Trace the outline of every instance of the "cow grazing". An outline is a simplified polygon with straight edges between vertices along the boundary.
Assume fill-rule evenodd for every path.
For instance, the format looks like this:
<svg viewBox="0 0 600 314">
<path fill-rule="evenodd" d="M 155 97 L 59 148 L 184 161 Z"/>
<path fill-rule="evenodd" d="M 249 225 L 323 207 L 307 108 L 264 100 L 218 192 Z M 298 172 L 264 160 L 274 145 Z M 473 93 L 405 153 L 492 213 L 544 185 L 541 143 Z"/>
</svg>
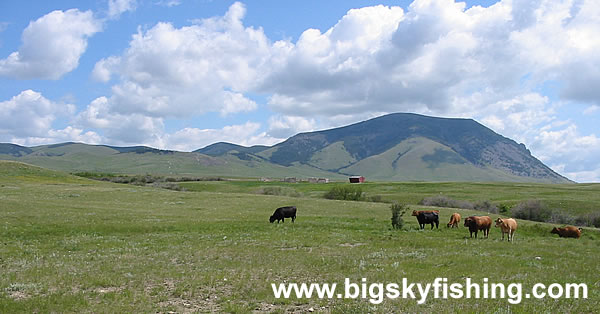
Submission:
<svg viewBox="0 0 600 314">
<path fill-rule="evenodd" d="M 270 223 L 273 223 L 276 219 L 278 223 L 281 221 L 285 222 L 285 218 L 291 218 L 293 223 L 295 221 L 297 208 L 294 206 L 284 206 L 286 207 L 281 207 L 276 209 L 272 216 L 271 215 L 269 219 Z"/>
<path fill-rule="evenodd" d="M 461 215 L 458 213 L 453 213 L 448 224 L 447 223 L 447 227 L 458 228 L 458 225 L 461 219 Z"/>
<path fill-rule="evenodd" d="M 581 235 L 581 229 L 573 226 L 567 226 L 563 228 L 560 228 L 554 227 L 550 233 L 559 235 L 559 237 L 572 238 L 579 238 Z"/>
<path fill-rule="evenodd" d="M 424 229 L 426 223 L 427 224 L 431 224 L 431 229 L 433 229 L 434 223 L 437 229 L 439 226 L 439 216 L 438 211 L 421 211 L 416 215 L 420 228 L 420 229 Z"/>
<path fill-rule="evenodd" d="M 514 240 L 514 232 L 516 231 L 517 227 L 517 223 L 515 219 L 511 218 L 497 218 L 496 222 L 495 227 L 500 227 L 502 234 L 502 240 L 504 240 L 504 235 L 507 234 L 507 237 L 509 242 Z"/>
<path fill-rule="evenodd" d="M 489 216 L 471 216 L 465 219 L 464 226 L 469 228 L 471 238 L 473 237 L 473 233 L 475 234 L 475 238 L 477 238 L 478 231 L 482 230 L 486 239 L 489 235 L 489 231 L 491 227 L 492 221 Z"/>
</svg>

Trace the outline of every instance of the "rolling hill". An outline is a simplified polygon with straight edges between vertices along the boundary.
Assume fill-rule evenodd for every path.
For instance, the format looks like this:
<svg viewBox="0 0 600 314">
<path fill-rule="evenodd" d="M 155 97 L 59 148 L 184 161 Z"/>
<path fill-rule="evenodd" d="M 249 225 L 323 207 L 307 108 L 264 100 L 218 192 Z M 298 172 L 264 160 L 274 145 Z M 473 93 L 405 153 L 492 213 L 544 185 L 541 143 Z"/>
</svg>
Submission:
<svg viewBox="0 0 600 314">
<path fill-rule="evenodd" d="M 229 146 L 225 143 L 218 143 L 195 151 L 215 157 L 237 154 L 254 155 L 279 165 L 303 164 L 335 173 L 350 175 L 361 174 L 372 180 L 393 181 L 500 181 L 565 183 L 570 181 L 545 165 L 531 154 L 525 146 L 499 134 L 471 119 L 457 119 L 430 117 L 416 114 L 397 113 L 383 116 L 343 127 L 328 130 L 298 134 L 281 143 L 267 148 L 263 146 L 253 147 Z"/>
<path fill-rule="evenodd" d="M 129 174 L 184 175 L 197 176 L 257 177 L 265 176 L 270 177 L 324 177 L 342 180 L 345 176 L 325 171 L 308 165 L 296 163 L 292 165 L 286 166 L 275 164 L 253 155 L 244 155 L 231 152 L 222 156 L 214 157 L 199 153 L 170 151 L 141 146 L 129 147 L 117 147 L 102 145 L 91 145 L 79 143 L 61 143 L 61 144 L 26 147 L 10 144 L 0 144 L 0 160 L 14 160 L 51 169 L 74 173 L 79 172 L 91 172 Z"/>
<path fill-rule="evenodd" d="M 13 144 L 0 144 L 0 159 L 16 160 L 48 168 L 71 172 L 85 171 L 140 174 L 187 175 L 248 177 L 326 177 L 332 179 L 344 179 L 349 175 L 364 175 L 368 180 L 389 181 L 490 181 L 565 183 L 571 182 L 536 159 L 524 145 L 502 136 L 473 120 L 429 117 L 415 114 L 398 113 L 383 116 L 343 127 L 314 132 L 301 133 L 273 146 L 258 146 L 246 147 L 234 144 L 219 142 L 192 152 L 181 152 L 157 149 L 143 146 L 125 147 L 71 143 L 26 147 Z"/>
</svg>

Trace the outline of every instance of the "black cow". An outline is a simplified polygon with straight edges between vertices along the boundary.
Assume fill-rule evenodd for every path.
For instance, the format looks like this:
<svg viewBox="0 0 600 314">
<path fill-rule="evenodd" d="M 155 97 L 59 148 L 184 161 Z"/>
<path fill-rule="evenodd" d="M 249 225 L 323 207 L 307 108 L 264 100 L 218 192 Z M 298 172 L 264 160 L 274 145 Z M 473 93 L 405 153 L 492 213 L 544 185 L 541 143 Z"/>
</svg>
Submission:
<svg viewBox="0 0 600 314">
<path fill-rule="evenodd" d="M 278 224 L 280 220 L 284 222 L 285 222 L 285 218 L 291 218 L 293 223 L 295 221 L 297 208 L 294 206 L 284 206 L 286 207 L 281 207 L 276 209 L 272 216 L 271 215 L 269 219 L 270 223 L 272 223 L 276 220 L 277 220 Z"/>
<path fill-rule="evenodd" d="M 439 216 L 437 212 L 419 212 L 416 216 L 420 226 L 420 229 L 424 229 L 425 224 L 431 224 L 431 229 L 433 229 L 434 224 L 434 222 L 437 229 L 439 225 Z"/>
</svg>

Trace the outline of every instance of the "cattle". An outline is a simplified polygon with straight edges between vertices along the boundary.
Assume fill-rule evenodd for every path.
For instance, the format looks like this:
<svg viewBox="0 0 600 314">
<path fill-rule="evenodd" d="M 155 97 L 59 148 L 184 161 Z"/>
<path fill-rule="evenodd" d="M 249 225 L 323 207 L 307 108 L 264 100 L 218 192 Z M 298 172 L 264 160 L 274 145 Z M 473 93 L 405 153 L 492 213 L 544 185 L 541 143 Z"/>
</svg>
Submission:
<svg viewBox="0 0 600 314">
<path fill-rule="evenodd" d="M 296 206 L 286 206 L 278 208 L 277 208 L 273 214 L 269 219 L 270 223 L 273 223 L 276 219 L 278 223 L 281 221 L 285 222 L 285 218 L 291 218 L 293 223 L 295 221 L 296 217 L 296 213 L 297 209 Z"/>
<path fill-rule="evenodd" d="M 416 211 L 418 210 L 413 210 L 412 215 L 413 216 L 417 216 L 421 213 L 437 213 L 439 216 L 439 210 L 424 210 Z"/>
<path fill-rule="evenodd" d="M 488 216 L 471 216 L 465 219 L 464 226 L 469 228 L 471 238 L 473 237 L 473 233 L 475 234 L 475 238 L 477 238 L 478 231 L 482 230 L 484 234 L 485 238 L 488 238 L 492 222 L 491 218 Z"/>
<path fill-rule="evenodd" d="M 420 229 L 424 229 L 426 223 L 427 224 L 431 224 L 431 229 L 433 229 L 434 223 L 437 229 L 439 226 L 439 216 L 438 211 L 421 211 L 416 215 L 420 228 Z"/>
<path fill-rule="evenodd" d="M 507 237 L 509 242 L 514 240 L 514 234 L 517 228 L 517 223 L 515 219 L 511 218 L 497 218 L 496 222 L 495 227 L 500 227 L 502 234 L 502 240 L 504 240 L 504 235 L 507 234 Z"/>
<path fill-rule="evenodd" d="M 558 234 L 560 238 L 561 237 L 570 238 L 579 238 L 581 235 L 581 229 L 573 226 L 567 226 L 563 228 L 560 228 L 554 227 L 550 233 L 553 234 Z"/>
<path fill-rule="evenodd" d="M 450 220 L 448 224 L 447 223 L 447 227 L 458 228 L 458 225 L 461 219 L 461 215 L 458 213 L 453 213 L 450 218 Z"/>
</svg>

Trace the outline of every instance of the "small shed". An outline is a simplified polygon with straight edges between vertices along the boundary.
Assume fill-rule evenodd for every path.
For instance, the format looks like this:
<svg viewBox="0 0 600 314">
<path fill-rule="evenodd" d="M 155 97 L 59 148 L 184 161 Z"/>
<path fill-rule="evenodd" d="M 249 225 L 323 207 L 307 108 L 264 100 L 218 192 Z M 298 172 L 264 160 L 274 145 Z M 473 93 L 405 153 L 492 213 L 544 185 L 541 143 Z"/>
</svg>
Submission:
<svg viewBox="0 0 600 314">
<path fill-rule="evenodd" d="M 349 182 L 352 183 L 364 183 L 365 181 L 365 177 L 363 176 L 352 176 L 349 178 Z"/>
</svg>

